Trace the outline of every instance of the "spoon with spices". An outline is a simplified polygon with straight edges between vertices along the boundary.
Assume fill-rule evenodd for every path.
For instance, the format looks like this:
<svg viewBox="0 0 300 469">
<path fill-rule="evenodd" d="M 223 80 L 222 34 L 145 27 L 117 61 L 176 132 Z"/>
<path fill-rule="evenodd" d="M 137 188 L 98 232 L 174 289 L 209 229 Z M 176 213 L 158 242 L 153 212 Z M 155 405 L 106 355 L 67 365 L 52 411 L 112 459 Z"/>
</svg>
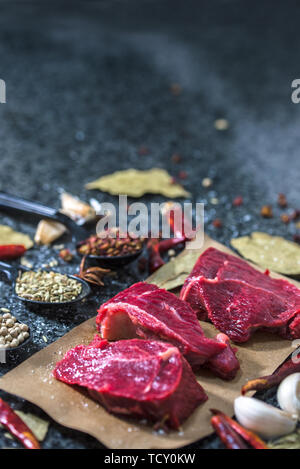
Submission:
<svg viewBox="0 0 300 469">
<path fill-rule="evenodd" d="M 47 207 L 41 204 L 23 199 L 0 191 L 0 208 L 9 213 L 14 212 L 26 213 L 58 222 L 66 226 L 72 237 L 72 241 L 76 244 L 76 248 L 79 255 L 84 256 L 93 263 L 97 263 L 105 267 L 114 269 L 125 265 L 133 261 L 142 253 L 145 241 L 141 238 L 136 239 L 129 236 L 121 239 L 118 233 L 116 237 L 108 237 L 103 239 L 94 234 L 92 235 L 84 228 L 76 224 L 72 219 L 55 209 Z"/>
<path fill-rule="evenodd" d="M 5 274 L 9 282 L 13 285 L 14 295 L 21 301 L 30 307 L 48 308 L 53 308 L 66 307 L 80 302 L 90 294 L 91 289 L 87 282 L 82 279 L 72 275 L 61 274 L 54 271 L 43 270 L 35 271 L 24 268 L 24 266 L 12 266 L 0 261 L 0 272 Z"/>
</svg>

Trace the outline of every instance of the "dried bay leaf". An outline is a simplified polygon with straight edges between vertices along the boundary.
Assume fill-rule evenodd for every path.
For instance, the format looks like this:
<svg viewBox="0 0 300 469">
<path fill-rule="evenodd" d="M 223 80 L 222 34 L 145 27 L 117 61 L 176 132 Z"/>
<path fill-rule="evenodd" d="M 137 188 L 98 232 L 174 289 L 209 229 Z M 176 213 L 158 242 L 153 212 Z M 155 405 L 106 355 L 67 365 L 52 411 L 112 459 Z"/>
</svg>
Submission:
<svg viewBox="0 0 300 469">
<path fill-rule="evenodd" d="M 246 236 L 234 239 L 231 240 L 231 244 L 242 256 L 264 268 L 280 273 L 288 275 L 300 275 L 300 246 L 279 236 L 273 236 L 260 232 L 253 232 L 250 236 Z"/>
<path fill-rule="evenodd" d="M 33 242 L 28 235 L 24 234 L 23 233 L 14 231 L 12 228 L 6 225 L 0 225 L 0 245 L 7 245 L 11 244 L 16 245 L 23 245 L 27 248 L 25 249 L 29 249 L 33 246 Z"/>
<path fill-rule="evenodd" d="M 147 193 L 164 195 L 169 198 L 184 197 L 189 197 L 190 193 L 188 192 L 179 184 L 174 183 L 172 178 L 167 171 L 157 168 L 151 168 L 153 169 L 143 171 L 132 169 L 122 171 L 118 171 L 112 174 L 104 176 L 85 185 L 86 189 L 98 189 L 104 192 L 107 192 L 113 195 L 127 195 L 131 197 L 140 197 Z"/>
<path fill-rule="evenodd" d="M 185 249 L 185 250 L 176 257 L 175 257 L 173 261 L 168 263 L 164 265 L 148 278 L 146 282 L 154 284 L 161 288 L 163 288 L 167 290 L 171 290 L 183 285 L 186 278 L 190 273 L 193 267 L 199 256 L 199 251 L 195 249 Z"/>
<path fill-rule="evenodd" d="M 298 431 L 291 434 L 283 437 L 274 441 L 268 443 L 269 448 L 272 449 L 300 449 L 300 430 L 298 430 Z"/>
</svg>

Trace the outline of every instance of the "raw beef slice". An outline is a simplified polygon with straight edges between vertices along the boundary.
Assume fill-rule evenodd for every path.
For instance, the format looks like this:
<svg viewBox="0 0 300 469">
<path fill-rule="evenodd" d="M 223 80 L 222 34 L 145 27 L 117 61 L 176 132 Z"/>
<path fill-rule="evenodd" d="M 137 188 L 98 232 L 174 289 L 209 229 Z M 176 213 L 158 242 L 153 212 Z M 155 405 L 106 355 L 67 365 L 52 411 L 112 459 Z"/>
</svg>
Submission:
<svg viewBox="0 0 300 469">
<path fill-rule="evenodd" d="M 186 302 L 182 301 L 173 294 L 154 285 L 140 282 L 123 291 L 105 303 L 100 307 L 96 321 L 98 329 L 103 339 L 114 340 L 138 337 L 149 339 L 159 339 L 164 340 L 178 347 L 181 352 L 193 367 L 198 367 L 227 348 L 224 343 L 205 337 L 195 313 Z"/>
<path fill-rule="evenodd" d="M 232 255 L 224 253 L 213 248 L 209 248 L 198 259 L 191 274 L 186 280 L 181 291 L 180 298 L 190 303 L 194 311 L 203 319 L 208 319 L 221 331 L 227 334 L 234 342 L 246 342 L 254 331 L 259 328 L 277 333 L 286 338 L 300 338 L 300 290 L 285 280 L 272 278 L 266 273 L 261 273 L 244 261 Z"/>
<path fill-rule="evenodd" d="M 88 346 L 80 345 L 68 351 L 62 360 L 57 363 L 54 372 L 55 378 L 70 385 L 78 385 L 88 390 L 89 394 L 110 412 L 117 414 L 136 417 L 141 419 L 145 418 L 154 422 L 161 422 L 172 428 L 177 429 L 190 416 L 197 406 L 207 400 L 207 396 L 202 388 L 197 382 L 190 367 L 177 348 L 170 344 L 162 342 L 136 339 L 126 340 L 110 343 L 96 336 L 93 342 Z"/>
</svg>

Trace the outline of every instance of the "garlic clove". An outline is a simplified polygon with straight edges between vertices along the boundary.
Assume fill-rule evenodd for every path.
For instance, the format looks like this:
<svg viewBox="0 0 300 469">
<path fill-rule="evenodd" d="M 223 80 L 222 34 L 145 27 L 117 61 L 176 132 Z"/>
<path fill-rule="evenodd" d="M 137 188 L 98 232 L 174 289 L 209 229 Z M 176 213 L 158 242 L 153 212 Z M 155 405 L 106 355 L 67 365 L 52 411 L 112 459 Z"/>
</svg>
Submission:
<svg viewBox="0 0 300 469">
<path fill-rule="evenodd" d="M 60 223 L 54 221 L 48 220 L 41 220 L 38 225 L 37 228 L 34 239 L 37 244 L 47 245 L 51 243 L 60 237 L 66 231 L 66 227 Z"/>
<path fill-rule="evenodd" d="M 254 398 L 243 396 L 241 396 L 235 399 L 234 406 L 235 414 L 238 422 L 246 428 L 266 438 L 274 438 L 289 434 L 294 431 L 297 421 L 292 415 Z"/>
<path fill-rule="evenodd" d="M 295 373 L 286 377 L 281 383 L 278 389 L 277 394 L 277 399 L 280 406 L 283 410 L 288 412 L 294 416 L 295 418 L 299 419 L 300 415 L 300 373 Z"/>
<path fill-rule="evenodd" d="M 60 197 L 61 201 L 61 212 L 68 216 L 76 222 L 81 221 L 81 220 L 85 222 L 93 220 L 96 218 L 96 212 L 93 207 L 68 193 L 63 192 Z"/>
</svg>

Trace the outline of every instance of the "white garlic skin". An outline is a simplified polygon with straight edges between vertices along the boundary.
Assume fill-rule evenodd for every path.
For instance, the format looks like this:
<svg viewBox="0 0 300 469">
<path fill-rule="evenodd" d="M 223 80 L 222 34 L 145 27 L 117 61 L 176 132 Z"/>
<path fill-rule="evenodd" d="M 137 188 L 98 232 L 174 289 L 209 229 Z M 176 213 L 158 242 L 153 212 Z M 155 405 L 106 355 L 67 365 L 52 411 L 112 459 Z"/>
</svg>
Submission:
<svg viewBox="0 0 300 469">
<path fill-rule="evenodd" d="M 259 434 L 261 436 L 268 439 L 274 438 L 289 434 L 294 431 L 297 423 L 297 420 L 292 417 L 292 415 L 254 398 L 243 396 L 236 398 L 234 404 L 235 415 L 239 423 L 247 429 Z"/>
<path fill-rule="evenodd" d="M 278 389 L 277 394 L 277 399 L 280 406 L 283 410 L 292 414 L 295 418 L 299 419 L 300 415 L 300 373 L 295 373 L 286 377 L 281 383 Z"/>
</svg>

